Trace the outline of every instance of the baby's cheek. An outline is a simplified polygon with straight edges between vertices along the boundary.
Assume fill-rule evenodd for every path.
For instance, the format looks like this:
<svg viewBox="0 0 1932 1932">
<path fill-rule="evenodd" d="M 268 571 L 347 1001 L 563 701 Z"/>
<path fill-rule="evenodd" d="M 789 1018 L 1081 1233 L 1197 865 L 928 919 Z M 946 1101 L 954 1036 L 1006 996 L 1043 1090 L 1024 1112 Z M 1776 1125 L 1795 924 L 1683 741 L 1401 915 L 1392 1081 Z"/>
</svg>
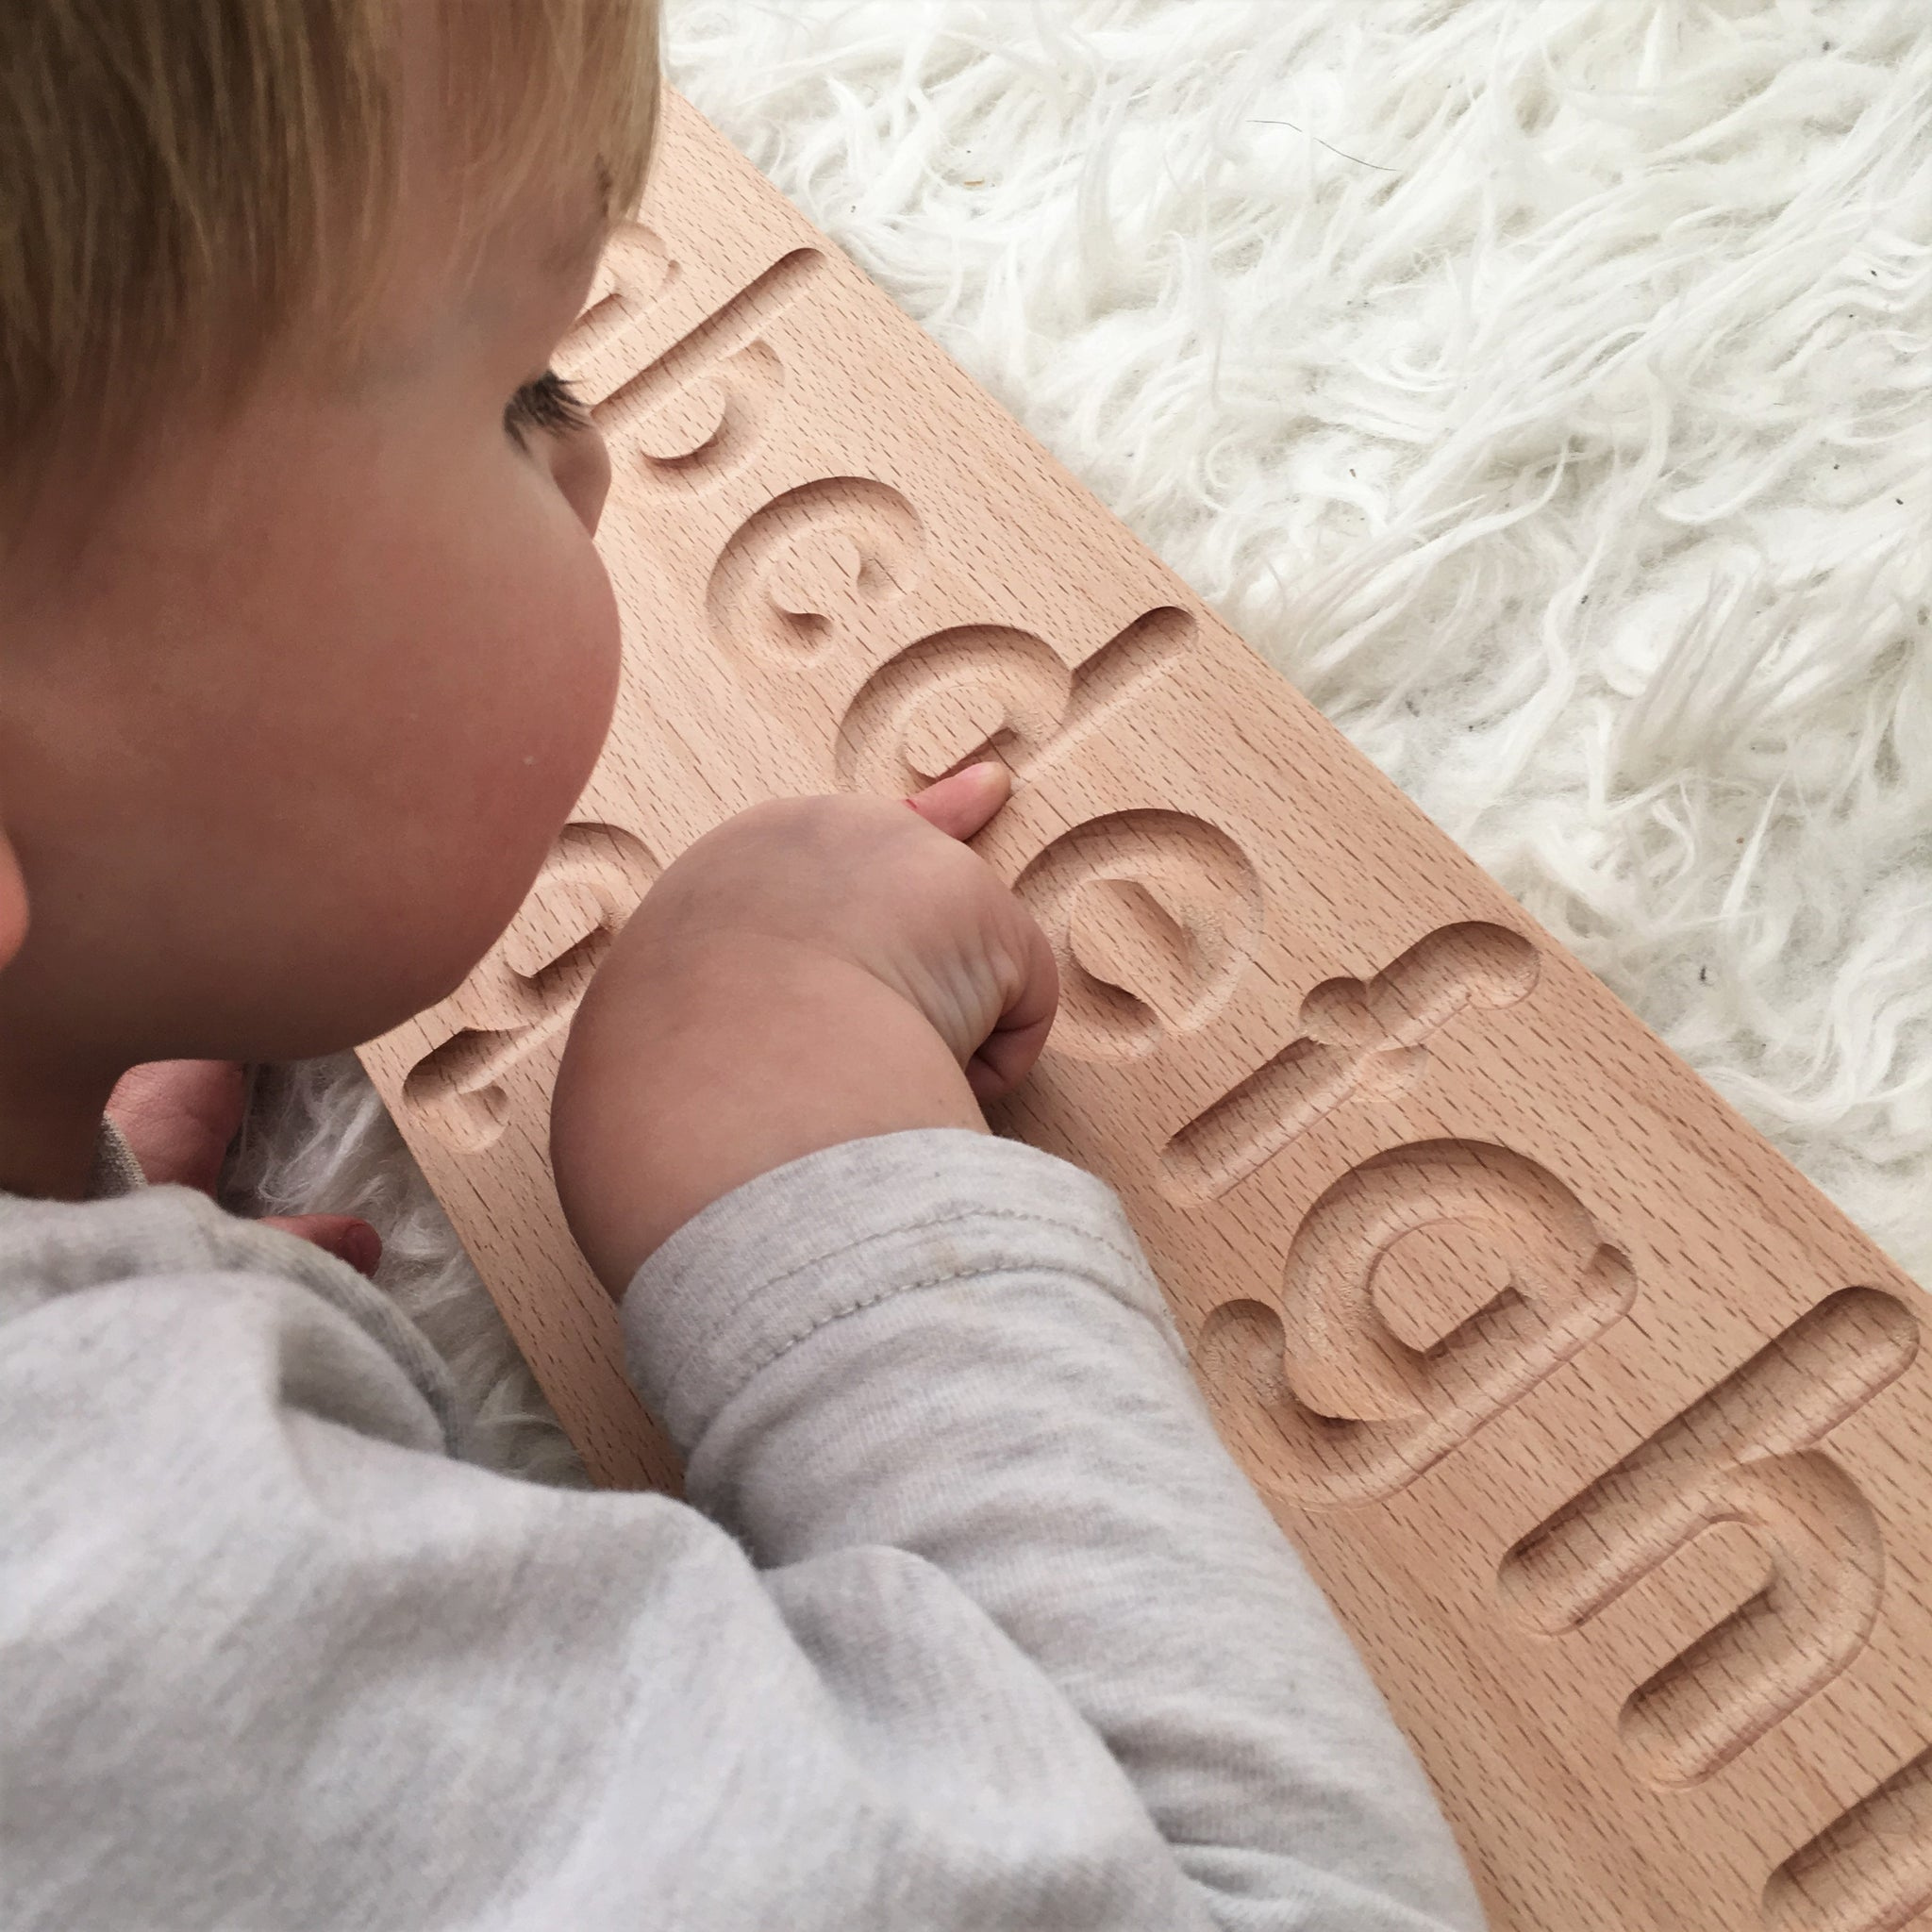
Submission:
<svg viewBox="0 0 1932 1932">
<path fill-rule="evenodd" d="M 358 890 L 381 900 L 370 928 L 383 930 L 412 1010 L 452 990 L 514 916 L 587 781 L 607 732 L 619 677 L 619 627 L 614 597 L 591 541 L 566 503 L 531 473 L 483 466 L 464 478 L 473 486 L 459 502 L 444 493 L 432 522 L 387 537 L 386 651 L 367 633 L 363 661 L 389 715 L 368 730 L 386 748 L 362 806 L 375 864 L 361 865 Z"/>
<path fill-rule="evenodd" d="M 602 566 L 586 539 L 581 553 L 544 601 L 542 613 L 524 640 L 527 699 L 521 717 L 532 739 L 523 755 L 542 785 L 545 844 L 583 789 L 607 738 L 619 688 L 621 660 L 620 622 L 614 594 Z"/>
<path fill-rule="evenodd" d="M 538 579 L 528 575 L 493 604 L 491 645 L 472 667 L 483 716 L 466 749 L 475 763 L 457 791 L 470 797 L 458 833 L 467 842 L 487 839 L 492 850 L 473 852 L 472 863 L 488 866 L 495 857 L 528 880 L 584 787 L 606 738 L 618 688 L 620 661 L 619 623 L 613 592 L 587 539 L 580 539 Z"/>
</svg>

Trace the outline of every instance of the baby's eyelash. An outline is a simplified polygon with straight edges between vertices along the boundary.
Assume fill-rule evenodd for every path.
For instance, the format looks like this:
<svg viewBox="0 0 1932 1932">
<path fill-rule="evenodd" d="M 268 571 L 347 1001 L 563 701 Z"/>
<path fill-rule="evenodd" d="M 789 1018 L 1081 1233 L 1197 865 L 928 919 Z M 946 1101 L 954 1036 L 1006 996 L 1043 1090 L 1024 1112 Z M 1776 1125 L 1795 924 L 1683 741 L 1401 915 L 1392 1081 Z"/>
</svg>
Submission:
<svg viewBox="0 0 1932 1932">
<path fill-rule="evenodd" d="M 518 389 L 505 409 L 505 428 L 521 446 L 531 429 L 558 435 L 584 427 L 590 421 L 589 410 L 575 393 L 568 381 L 552 370 Z"/>
</svg>

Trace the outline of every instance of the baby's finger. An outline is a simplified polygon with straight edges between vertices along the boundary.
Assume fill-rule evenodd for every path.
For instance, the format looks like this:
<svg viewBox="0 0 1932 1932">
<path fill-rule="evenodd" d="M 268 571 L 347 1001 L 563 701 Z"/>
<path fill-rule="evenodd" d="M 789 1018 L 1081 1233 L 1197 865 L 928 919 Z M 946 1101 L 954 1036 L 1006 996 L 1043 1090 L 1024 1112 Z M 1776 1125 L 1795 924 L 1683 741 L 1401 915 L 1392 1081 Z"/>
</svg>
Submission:
<svg viewBox="0 0 1932 1932">
<path fill-rule="evenodd" d="M 961 841 L 970 840 L 995 815 L 1011 794 L 1011 774 L 1007 765 L 990 759 L 965 768 L 940 780 L 907 801 L 913 810 L 942 832 Z"/>
<path fill-rule="evenodd" d="M 377 1231 L 365 1221 L 353 1217 L 325 1214 L 264 1218 L 263 1224 L 308 1241 L 342 1260 L 364 1275 L 373 1275 L 381 1258 L 384 1245 Z"/>
</svg>

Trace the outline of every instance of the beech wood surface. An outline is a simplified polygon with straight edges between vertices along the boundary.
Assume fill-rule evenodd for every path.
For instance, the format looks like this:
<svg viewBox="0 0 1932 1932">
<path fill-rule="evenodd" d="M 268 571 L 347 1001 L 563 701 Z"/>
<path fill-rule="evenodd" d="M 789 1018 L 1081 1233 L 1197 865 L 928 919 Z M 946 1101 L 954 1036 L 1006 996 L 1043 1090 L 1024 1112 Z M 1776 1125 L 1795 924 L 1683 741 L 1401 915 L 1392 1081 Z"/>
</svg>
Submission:
<svg viewBox="0 0 1932 1932">
<path fill-rule="evenodd" d="M 364 1050 L 366 1062 L 593 1474 L 606 1483 L 675 1485 L 675 1460 L 625 1382 L 614 1313 L 567 1239 L 545 1165 L 546 1100 L 570 1012 L 600 950 L 664 863 L 719 820 L 764 797 L 846 788 L 902 793 L 991 746 L 1015 770 L 1017 797 L 977 846 L 1048 927 L 1063 968 L 1065 1003 L 1043 1063 L 997 1124 L 1098 1172 L 1120 1190 L 1166 1288 L 1225 1438 L 1339 1607 L 1433 1777 L 1502 1932 L 1890 1932 L 1932 1908 L 1932 1391 L 1921 1292 L 1073 480 L 688 106 L 674 99 L 646 207 L 618 236 L 558 365 L 596 406 L 617 476 L 600 539 L 624 607 L 627 663 L 614 734 L 571 824 L 510 932 L 453 998 Z"/>
</svg>

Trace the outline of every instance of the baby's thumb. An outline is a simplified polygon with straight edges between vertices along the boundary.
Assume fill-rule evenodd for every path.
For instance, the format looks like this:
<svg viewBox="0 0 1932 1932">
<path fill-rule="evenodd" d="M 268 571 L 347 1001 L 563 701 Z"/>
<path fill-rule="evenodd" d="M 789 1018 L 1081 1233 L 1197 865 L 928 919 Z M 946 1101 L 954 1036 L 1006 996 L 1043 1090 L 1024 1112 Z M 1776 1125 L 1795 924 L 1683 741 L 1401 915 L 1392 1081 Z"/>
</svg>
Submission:
<svg viewBox="0 0 1932 1932">
<path fill-rule="evenodd" d="M 969 766 L 941 779 L 906 801 L 913 810 L 940 830 L 960 841 L 970 840 L 991 820 L 1011 794 L 1011 775 L 1008 767 L 995 759 Z"/>
<path fill-rule="evenodd" d="M 384 1251 L 380 1235 L 368 1222 L 353 1217 L 325 1214 L 314 1214 L 291 1217 L 265 1217 L 263 1224 L 308 1241 L 342 1260 L 364 1275 L 373 1275 Z"/>
</svg>

